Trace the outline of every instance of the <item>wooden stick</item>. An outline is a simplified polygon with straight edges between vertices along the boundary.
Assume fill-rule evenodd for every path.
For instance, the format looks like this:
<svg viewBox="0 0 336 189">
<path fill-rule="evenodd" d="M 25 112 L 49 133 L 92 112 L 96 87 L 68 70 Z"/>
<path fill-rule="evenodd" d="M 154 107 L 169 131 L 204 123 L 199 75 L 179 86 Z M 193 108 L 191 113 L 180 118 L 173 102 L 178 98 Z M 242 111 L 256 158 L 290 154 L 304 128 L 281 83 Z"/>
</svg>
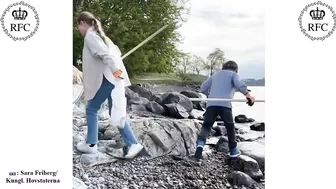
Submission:
<svg viewBox="0 0 336 189">
<path fill-rule="evenodd" d="M 157 31 L 150 36 L 142 42 L 128 52 L 122 56 L 122 59 L 126 58 L 129 55 L 135 51 L 150 40 L 162 31 L 168 27 L 168 25 L 169 24 L 165 25 L 162 27 Z"/>
<path fill-rule="evenodd" d="M 247 102 L 247 99 L 232 99 L 216 98 L 208 98 L 204 99 L 200 98 L 188 98 L 192 101 L 213 101 L 224 102 L 222 101 L 226 102 L 224 101 L 231 102 Z M 255 102 L 265 102 L 265 100 L 255 100 Z"/>
</svg>

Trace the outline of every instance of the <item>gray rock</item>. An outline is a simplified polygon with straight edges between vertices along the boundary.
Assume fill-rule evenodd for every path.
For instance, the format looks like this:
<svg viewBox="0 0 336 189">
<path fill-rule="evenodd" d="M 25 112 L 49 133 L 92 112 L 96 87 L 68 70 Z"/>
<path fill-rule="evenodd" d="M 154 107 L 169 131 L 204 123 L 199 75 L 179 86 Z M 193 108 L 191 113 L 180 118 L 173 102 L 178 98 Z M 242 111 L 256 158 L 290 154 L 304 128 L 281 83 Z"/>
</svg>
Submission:
<svg viewBox="0 0 336 189">
<path fill-rule="evenodd" d="M 109 128 L 105 130 L 104 135 L 104 139 L 107 140 L 115 139 L 115 136 L 120 135 L 119 131 L 115 128 L 113 127 L 109 127 Z"/>
<path fill-rule="evenodd" d="M 114 140 L 100 140 L 98 143 L 98 147 L 111 148 L 116 148 L 118 145 L 116 141 Z"/>
<path fill-rule="evenodd" d="M 182 94 L 189 98 L 201 98 L 202 97 L 199 93 L 192 91 L 181 91 L 180 94 Z"/>
<path fill-rule="evenodd" d="M 104 135 L 102 132 L 98 132 L 98 140 L 105 140 Z"/>
<path fill-rule="evenodd" d="M 247 174 L 240 171 L 232 171 L 227 177 L 228 181 L 233 185 L 238 186 L 247 186 L 249 187 L 257 183 L 255 181 L 248 175 Z"/>
<path fill-rule="evenodd" d="M 240 142 L 239 144 L 238 142 L 238 147 L 241 151 L 243 155 L 246 155 L 256 160 L 257 161 L 262 172 L 266 171 L 265 170 L 265 148 L 264 144 L 256 142 Z"/>
<path fill-rule="evenodd" d="M 203 117 L 204 111 L 199 110 L 195 109 L 193 109 L 192 111 L 191 109 L 190 116 L 192 119 L 203 119 Z"/>
<path fill-rule="evenodd" d="M 147 111 L 146 105 L 142 105 L 141 103 L 141 105 L 137 104 L 132 104 L 131 107 L 131 111 L 136 112 Z"/>
<path fill-rule="evenodd" d="M 73 177 L 73 187 L 71 188 L 76 189 L 88 189 L 88 187 L 84 182 L 79 179 L 75 177 Z"/>
<path fill-rule="evenodd" d="M 256 180 L 259 180 L 263 178 L 263 174 L 260 169 L 259 166 L 258 162 L 252 158 L 245 155 L 240 155 L 240 156 L 236 158 L 231 161 L 231 166 L 237 171 L 239 171 L 243 172 L 247 174 L 252 178 Z"/>
<path fill-rule="evenodd" d="M 163 105 L 162 102 L 162 96 L 158 94 L 154 94 L 156 95 L 152 95 L 149 100 L 152 101 L 156 102 L 161 105 Z"/>
<path fill-rule="evenodd" d="M 148 99 L 152 96 L 152 92 L 149 90 L 141 86 L 137 85 L 133 85 L 129 87 L 129 88 L 140 96 Z"/>
<path fill-rule="evenodd" d="M 87 125 L 86 124 L 86 119 L 79 117 L 74 117 L 73 120 L 73 124 L 79 127 Z"/>
<path fill-rule="evenodd" d="M 235 117 L 234 119 L 236 123 L 250 123 L 256 121 L 254 119 L 250 118 L 249 119 L 246 115 L 240 114 L 236 116 Z"/>
<path fill-rule="evenodd" d="M 150 101 L 146 98 L 142 97 L 135 97 L 137 98 L 133 98 L 128 100 L 128 104 L 133 105 L 131 104 L 141 105 L 145 105 Z"/>
<path fill-rule="evenodd" d="M 162 115 L 165 111 L 164 107 L 162 106 L 158 103 L 154 101 L 150 101 L 146 106 L 147 110 L 151 111 L 153 113 L 160 115 Z"/>
<path fill-rule="evenodd" d="M 105 161 L 110 160 L 110 158 L 104 154 L 100 152 L 98 152 L 94 154 L 82 154 L 80 158 L 81 163 L 86 164 L 92 164 Z"/>
<path fill-rule="evenodd" d="M 76 150 L 76 146 L 79 142 L 84 141 L 85 141 L 86 137 L 86 135 L 84 131 L 78 131 L 74 130 L 73 133 L 73 146 L 74 150 Z"/>
<path fill-rule="evenodd" d="M 98 130 L 101 132 L 103 132 L 108 128 L 109 124 L 109 120 L 104 120 L 106 121 L 100 121 L 98 124 Z"/>
<path fill-rule="evenodd" d="M 83 174 L 82 178 L 84 182 L 89 181 L 90 181 L 88 175 L 87 174 Z"/>
<path fill-rule="evenodd" d="M 175 103 L 180 105 L 185 108 L 186 111 L 190 113 L 193 108 L 193 105 L 189 98 L 184 95 L 181 94 L 176 92 L 170 92 L 162 94 L 163 104 L 171 104 Z"/>
<path fill-rule="evenodd" d="M 215 136 L 223 136 L 227 135 L 227 131 L 225 126 L 215 126 L 214 125 L 213 130 L 216 131 L 214 135 Z"/>
<path fill-rule="evenodd" d="M 261 122 L 262 123 L 255 123 L 250 126 L 250 129 L 256 131 L 265 131 L 265 123 Z"/>
<path fill-rule="evenodd" d="M 104 183 L 105 182 L 105 178 L 101 177 L 99 177 L 98 180 L 99 183 Z"/>
<path fill-rule="evenodd" d="M 109 115 L 107 110 L 105 109 L 101 109 L 98 113 L 98 120 L 101 121 L 107 121 L 109 119 Z"/>
<path fill-rule="evenodd" d="M 229 151 L 228 141 L 227 137 L 220 137 L 215 147 L 216 151 L 221 152 L 223 152 L 228 153 Z"/>
<path fill-rule="evenodd" d="M 254 141 L 260 138 L 263 138 L 265 134 L 264 132 L 260 131 L 255 131 L 251 130 L 246 133 L 242 134 L 238 134 L 237 137 L 238 139 L 239 137 L 240 141 Z"/>
<path fill-rule="evenodd" d="M 151 157 L 156 157 L 164 154 L 168 151 L 173 149 L 172 154 L 181 155 L 189 155 L 190 153 L 195 151 L 196 145 L 196 140 L 198 132 L 201 126 L 199 123 L 192 120 L 183 120 L 183 121 L 167 119 L 156 119 L 148 118 L 146 119 L 140 119 L 132 120 L 131 126 L 139 141 L 145 148 L 148 153 Z"/>
<path fill-rule="evenodd" d="M 218 137 L 211 137 L 207 139 L 206 144 L 212 146 L 214 146 L 218 143 L 219 139 Z"/>
<path fill-rule="evenodd" d="M 184 95 L 189 98 L 202 98 L 202 95 L 199 93 L 192 91 L 183 91 L 179 93 L 183 95 Z M 203 111 L 205 110 L 203 106 L 204 101 L 195 101 L 191 102 L 193 103 L 193 108 L 199 110 Z"/>
<path fill-rule="evenodd" d="M 164 105 L 167 113 L 168 115 L 168 116 L 179 119 L 184 119 L 189 117 L 189 114 L 184 107 L 179 104 L 175 103 L 171 103 L 173 104 L 166 104 Z"/>
<path fill-rule="evenodd" d="M 139 96 L 139 95 L 133 91 L 128 87 L 126 87 L 125 90 L 125 95 L 127 99 L 128 100 L 132 99 L 140 97 Z"/>
</svg>

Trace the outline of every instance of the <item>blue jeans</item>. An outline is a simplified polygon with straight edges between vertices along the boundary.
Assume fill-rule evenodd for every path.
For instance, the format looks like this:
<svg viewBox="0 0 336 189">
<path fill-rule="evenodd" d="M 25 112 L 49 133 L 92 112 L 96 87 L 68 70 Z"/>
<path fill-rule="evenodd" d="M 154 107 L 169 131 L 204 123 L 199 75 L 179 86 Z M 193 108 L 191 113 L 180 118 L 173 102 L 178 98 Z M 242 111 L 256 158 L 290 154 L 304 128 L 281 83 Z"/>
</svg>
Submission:
<svg viewBox="0 0 336 189">
<path fill-rule="evenodd" d="M 103 80 L 101 85 L 93 99 L 89 100 L 87 105 L 86 108 L 86 116 L 88 128 L 87 135 L 87 144 L 97 144 L 98 142 L 98 112 L 100 109 L 102 104 L 108 99 L 109 111 L 110 116 L 111 114 L 112 102 L 111 93 L 114 88 L 114 85 L 109 82 L 104 76 Z M 124 127 L 123 129 L 119 129 L 120 135 L 121 133 L 122 138 L 127 146 L 137 143 L 137 141 L 133 132 L 129 124 L 129 123 L 126 122 Z"/>
<path fill-rule="evenodd" d="M 131 127 L 130 126 L 129 122 L 126 121 L 124 127 L 122 128 L 118 128 L 119 131 L 124 142 L 127 147 L 129 147 L 133 144 L 139 143 L 138 142 L 135 136 Z M 111 94 L 108 98 L 109 115 L 111 116 L 112 110 L 112 101 Z"/>
</svg>

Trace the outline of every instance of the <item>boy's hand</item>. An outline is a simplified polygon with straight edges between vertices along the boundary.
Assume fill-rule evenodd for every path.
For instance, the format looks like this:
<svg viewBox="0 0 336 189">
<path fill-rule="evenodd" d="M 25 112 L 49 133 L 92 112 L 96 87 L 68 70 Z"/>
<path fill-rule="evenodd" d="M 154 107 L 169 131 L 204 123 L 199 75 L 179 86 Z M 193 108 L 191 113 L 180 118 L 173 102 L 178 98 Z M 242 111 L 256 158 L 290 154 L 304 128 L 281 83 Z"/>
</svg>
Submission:
<svg viewBox="0 0 336 189">
<path fill-rule="evenodd" d="M 114 76 L 120 79 L 124 79 L 125 78 L 121 77 L 122 71 L 120 69 L 116 71 L 113 73 Z"/>
<path fill-rule="evenodd" d="M 245 96 L 248 101 L 247 103 L 249 106 L 253 106 L 255 101 L 255 98 L 248 93 L 245 95 Z"/>
</svg>

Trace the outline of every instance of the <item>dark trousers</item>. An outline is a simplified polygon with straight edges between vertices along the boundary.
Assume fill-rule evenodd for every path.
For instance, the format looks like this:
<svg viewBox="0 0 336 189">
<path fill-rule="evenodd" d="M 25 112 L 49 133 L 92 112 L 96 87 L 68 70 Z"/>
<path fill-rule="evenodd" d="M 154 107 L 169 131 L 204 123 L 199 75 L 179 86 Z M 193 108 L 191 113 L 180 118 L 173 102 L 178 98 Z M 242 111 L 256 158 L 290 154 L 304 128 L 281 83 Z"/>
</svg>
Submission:
<svg viewBox="0 0 336 189">
<path fill-rule="evenodd" d="M 210 133 L 214 123 L 217 117 L 220 116 L 221 120 L 223 121 L 227 131 L 229 146 L 230 149 L 235 148 L 237 145 L 235 128 L 233 119 L 232 110 L 233 109 L 225 107 L 217 106 L 211 106 L 206 109 L 204 120 L 201 131 L 198 137 L 199 142 L 200 141 L 204 141 L 205 142 Z"/>
</svg>

